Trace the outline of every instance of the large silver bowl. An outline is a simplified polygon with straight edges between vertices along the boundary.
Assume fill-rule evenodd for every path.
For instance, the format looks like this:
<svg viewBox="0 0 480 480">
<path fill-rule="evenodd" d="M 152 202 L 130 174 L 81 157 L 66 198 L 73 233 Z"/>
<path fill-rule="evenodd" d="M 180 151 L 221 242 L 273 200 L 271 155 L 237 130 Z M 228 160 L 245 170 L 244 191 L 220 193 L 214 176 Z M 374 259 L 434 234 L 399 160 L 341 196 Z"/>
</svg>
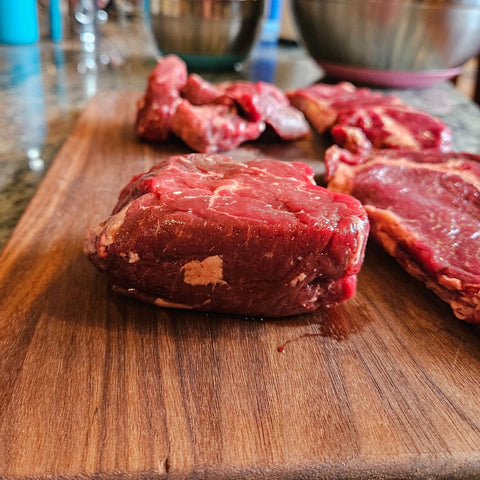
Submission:
<svg viewBox="0 0 480 480">
<path fill-rule="evenodd" d="M 452 77 L 461 71 L 460 66 L 480 51 L 480 0 L 291 0 L 293 18 L 303 43 L 313 58 L 332 76 L 374 84 L 403 87 L 426 86 L 444 78 Z"/>
<path fill-rule="evenodd" d="M 147 16 L 150 20 L 152 33 L 159 49 L 163 54 L 174 53 L 178 55 L 186 61 L 188 65 L 194 69 L 209 69 L 230 68 L 247 57 L 256 39 L 262 20 L 264 8 L 264 0 L 156 0 L 150 2 L 150 9 Z"/>
</svg>

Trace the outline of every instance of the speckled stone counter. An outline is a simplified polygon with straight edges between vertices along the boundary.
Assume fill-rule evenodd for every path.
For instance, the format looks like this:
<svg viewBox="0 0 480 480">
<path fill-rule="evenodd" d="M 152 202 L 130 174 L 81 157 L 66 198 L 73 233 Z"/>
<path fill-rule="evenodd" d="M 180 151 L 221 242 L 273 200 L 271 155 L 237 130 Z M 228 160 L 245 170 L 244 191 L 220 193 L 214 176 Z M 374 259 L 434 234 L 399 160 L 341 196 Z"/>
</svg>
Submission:
<svg viewBox="0 0 480 480">
<path fill-rule="evenodd" d="M 147 76 L 154 64 L 157 52 L 149 33 L 139 19 L 127 23 L 109 22 L 102 27 L 102 33 L 93 50 L 85 47 L 75 38 L 62 43 L 42 42 L 36 45 L 16 47 L 0 45 L 0 250 L 4 245 L 61 146 L 74 127 L 79 116 L 88 101 L 93 95 L 114 89 L 143 91 Z M 394 91 L 408 103 L 442 118 L 453 129 L 454 149 L 480 153 L 480 109 L 456 91 L 450 83 L 445 82 L 428 89 Z M 307 85 L 321 78 L 322 72 L 301 49 L 294 47 L 255 49 L 252 56 L 239 71 L 203 74 L 208 80 L 215 81 L 237 78 L 272 81 L 286 89 Z"/>
</svg>

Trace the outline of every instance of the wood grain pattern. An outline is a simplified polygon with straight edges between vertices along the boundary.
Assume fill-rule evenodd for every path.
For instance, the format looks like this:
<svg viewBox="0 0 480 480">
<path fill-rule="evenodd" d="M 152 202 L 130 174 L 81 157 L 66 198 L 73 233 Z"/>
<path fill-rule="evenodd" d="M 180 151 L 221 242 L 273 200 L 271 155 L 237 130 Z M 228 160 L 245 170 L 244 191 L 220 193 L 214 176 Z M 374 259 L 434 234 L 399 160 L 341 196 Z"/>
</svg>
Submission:
<svg viewBox="0 0 480 480">
<path fill-rule="evenodd" d="M 159 309 L 112 293 L 101 276 L 84 257 L 81 249 L 88 226 L 105 217 L 114 205 L 120 188 L 135 174 L 145 170 L 168 153 L 185 151 L 179 143 L 156 148 L 136 142 L 132 129 L 136 94 L 121 92 L 92 100 L 52 167 L 0 257 L 0 477 L 7 479 L 45 478 L 54 479 L 166 478 L 271 479 L 478 478 L 480 474 L 480 344 L 478 330 L 455 319 L 446 305 L 407 274 L 377 246 L 369 245 L 356 297 L 333 310 L 280 320 L 264 320 Z M 322 165 L 316 159 L 322 147 L 317 136 L 292 145 L 263 144 L 262 153 L 311 161 L 320 172 Z"/>
</svg>

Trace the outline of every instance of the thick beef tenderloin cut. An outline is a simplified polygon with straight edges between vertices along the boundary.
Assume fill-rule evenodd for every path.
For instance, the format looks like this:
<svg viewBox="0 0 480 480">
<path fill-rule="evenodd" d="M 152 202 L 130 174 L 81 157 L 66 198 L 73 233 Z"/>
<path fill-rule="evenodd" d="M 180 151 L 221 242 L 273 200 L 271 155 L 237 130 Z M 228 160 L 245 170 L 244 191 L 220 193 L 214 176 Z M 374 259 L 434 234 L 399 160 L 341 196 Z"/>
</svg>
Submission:
<svg viewBox="0 0 480 480">
<path fill-rule="evenodd" d="M 443 153 L 435 151 L 416 152 L 406 151 L 378 151 L 367 157 L 353 156 L 334 146 L 325 153 L 329 176 L 328 188 L 333 191 L 351 194 L 363 203 L 371 221 L 373 237 L 412 275 L 423 282 L 441 298 L 450 304 L 456 316 L 470 322 L 480 323 L 480 155 L 461 153 Z"/>
<path fill-rule="evenodd" d="M 162 142 L 166 140 L 170 134 L 171 130 L 171 120 L 173 115 L 180 100 L 180 91 L 186 83 L 187 79 L 187 69 L 185 63 L 178 57 L 174 55 L 169 55 L 159 60 L 156 66 L 149 76 L 146 90 L 144 95 L 138 104 L 135 126 L 138 137 L 145 140 L 155 142 Z"/>
<path fill-rule="evenodd" d="M 351 196 L 333 193 L 314 184 L 312 169 L 305 164 L 259 159 L 242 163 L 220 155 L 193 154 L 171 157 L 146 173 L 136 177 L 122 190 L 118 203 L 111 216 L 91 231 L 85 245 L 85 252 L 95 265 L 106 274 L 116 290 L 160 306 L 273 317 L 295 315 L 322 307 L 330 307 L 352 296 L 356 288 L 356 276 L 362 264 L 369 225 L 367 216 L 361 204 Z"/>
<path fill-rule="evenodd" d="M 236 113 L 236 109 L 226 105 L 213 105 L 195 106 L 186 100 L 181 100 L 171 120 L 172 132 L 195 151 L 205 153 L 210 153 L 231 150 L 249 140 L 256 140 L 265 129 L 265 124 L 261 122 L 251 122 L 244 119 Z"/>
<path fill-rule="evenodd" d="M 315 129 L 320 133 L 330 130 L 335 143 L 355 153 L 366 153 L 373 147 L 377 149 L 387 148 L 404 149 L 434 149 L 447 152 L 451 149 L 451 129 L 441 121 L 424 112 L 411 108 L 398 98 L 392 95 L 387 95 L 364 88 L 357 88 L 346 81 L 336 85 L 316 84 L 287 94 L 291 103 L 303 112 Z"/>
</svg>

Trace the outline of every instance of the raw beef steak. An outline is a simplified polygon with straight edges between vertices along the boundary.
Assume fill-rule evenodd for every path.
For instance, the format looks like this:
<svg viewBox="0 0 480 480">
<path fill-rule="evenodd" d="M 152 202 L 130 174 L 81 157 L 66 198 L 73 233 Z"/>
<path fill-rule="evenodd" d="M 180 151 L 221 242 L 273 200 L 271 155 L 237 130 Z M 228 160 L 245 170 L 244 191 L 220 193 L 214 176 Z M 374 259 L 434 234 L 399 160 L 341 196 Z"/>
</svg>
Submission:
<svg viewBox="0 0 480 480">
<path fill-rule="evenodd" d="M 450 304 L 456 316 L 470 322 L 480 323 L 480 155 L 461 153 L 443 153 L 436 151 L 415 152 L 407 151 L 378 151 L 367 157 L 355 156 L 334 146 L 327 150 L 326 157 L 329 190 L 353 195 L 363 203 L 371 221 L 373 237 L 412 275 L 423 282 L 441 298 Z"/>
<path fill-rule="evenodd" d="M 186 100 L 182 100 L 178 105 L 171 121 L 171 127 L 174 134 L 182 140 L 195 151 L 206 153 L 231 150 L 249 140 L 256 140 L 265 129 L 265 124 L 261 122 L 250 122 L 237 115 L 236 109 L 225 105 L 214 105 L 194 106 Z"/>
<path fill-rule="evenodd" d="M 336 85 L 316 84 L 287 94 L 291 103 L 303 112 L 310 122 L 319 133 L 323 133 L 329 129 L 335 142 L 339 145 L 353 152 L 368 152 L 371 148 L 421 149 L 434 149 L 448 152 L 451 148 L 451 131 L 443 122 L 424 112 L 411 108 L 395 96 L 382 94 L 365 88 L 357 88 L 346 81 Z"/>
<path fill-rule="evenodd" d="M 95 265 L 104 272 L 117 291 L 160 306 L 273 317 L 295 315 L 322 307 L 330 307 L 355 295 L 356 275 L 362 264 L 369 225 L 367 216 L 361 204 L 351 196 L 333 193 L 314 184 L 312 168 L 302 163 L 289 163 L 266 159 L 258 159 L 243 163 L 221 155 L 192 154 L 171 157 L 149 171 L 134 178 L 122 191 L 112 215 L 92 230 L 85 244 L 85 252 Z"/>
<path fill-rule="evenodd" d="M 160 60 L 154 70 L 150 73 L 145 94 L 139 102 L 137 108 L 137 114 L 135 126 L 138 137 L 145 140 L 155 142 L 162 142 L 166 140 L 170 134 L 171 130 L 171 119 L 180 100 L 180 89 L 186 84 L 187 78 L 187 69 L 185 63 L 178 57 L 174 55 L 168 55 Z"/>
</svg>

